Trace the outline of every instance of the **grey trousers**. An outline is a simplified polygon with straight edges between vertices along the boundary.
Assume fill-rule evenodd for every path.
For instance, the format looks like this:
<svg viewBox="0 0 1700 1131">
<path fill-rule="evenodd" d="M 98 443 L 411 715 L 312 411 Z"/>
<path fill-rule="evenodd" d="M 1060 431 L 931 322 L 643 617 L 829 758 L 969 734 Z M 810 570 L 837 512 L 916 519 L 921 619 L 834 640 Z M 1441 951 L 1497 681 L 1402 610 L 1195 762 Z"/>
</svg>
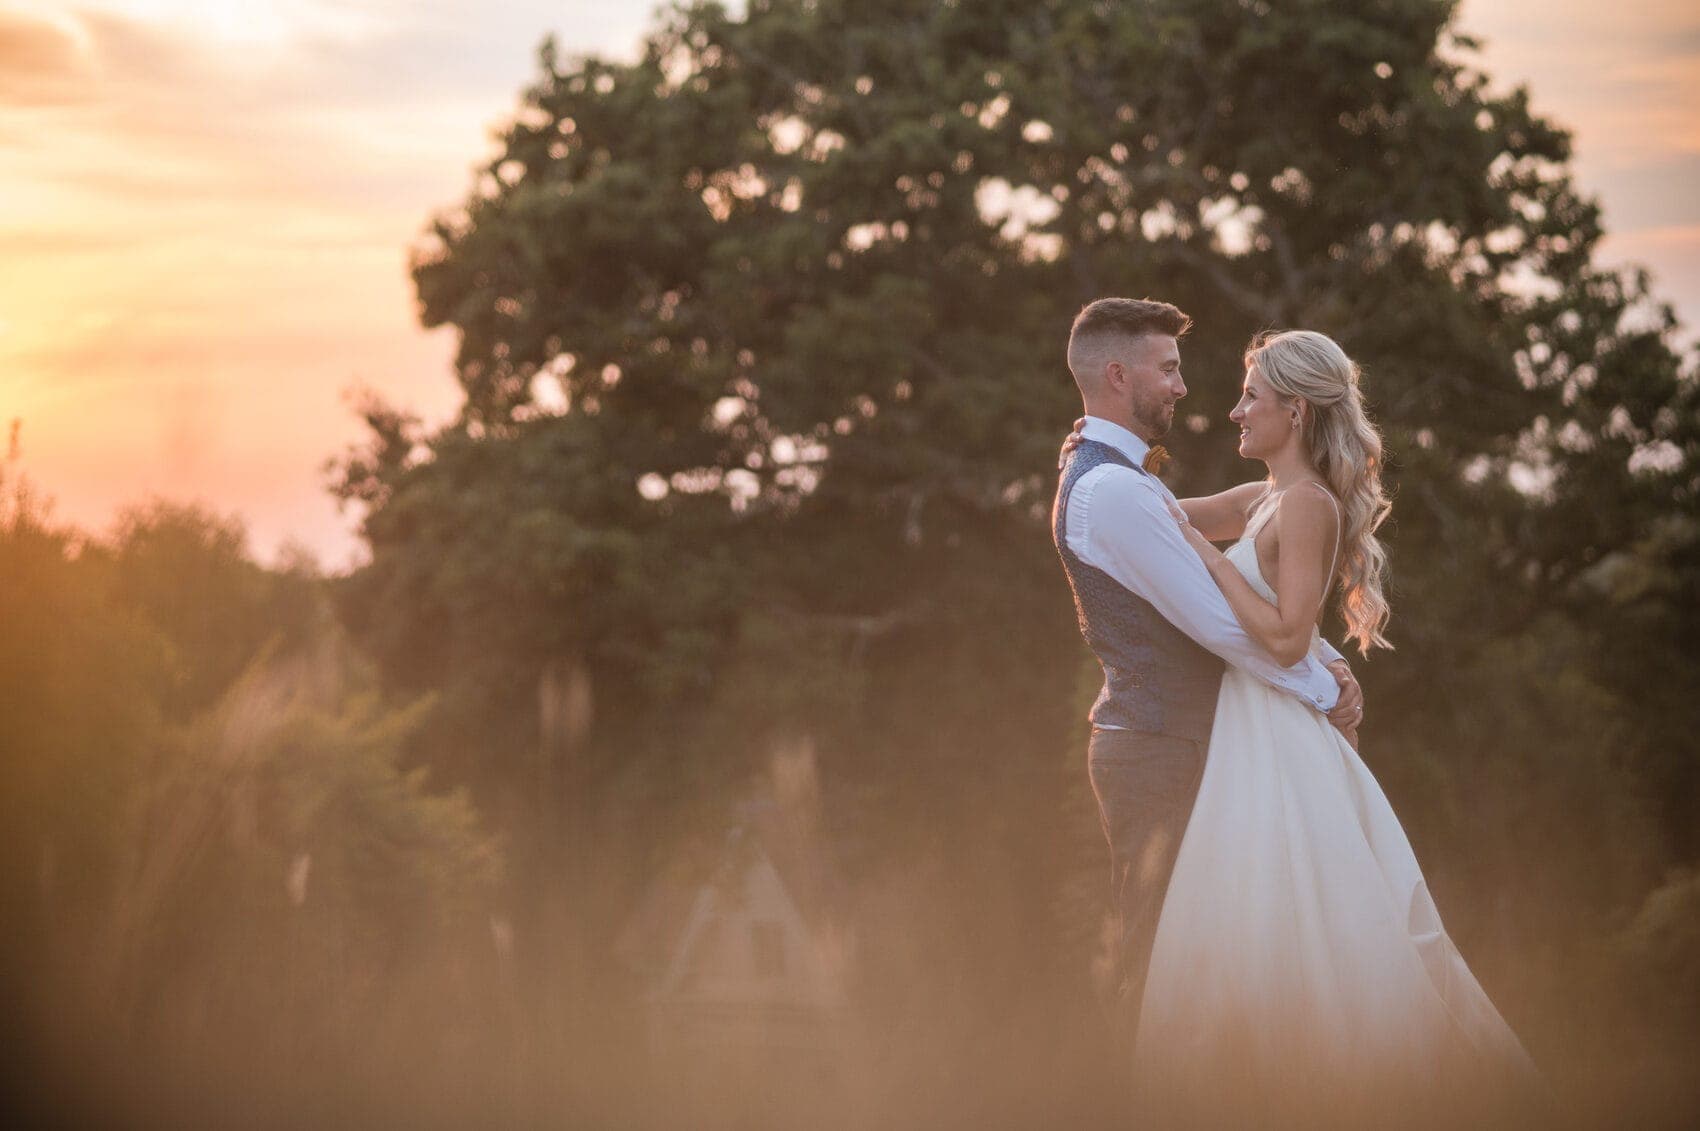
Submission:
<svg viewBox="0 0 1700 1131">
<path fill-rule="evenodd" d="M 1108 1006 L 1118 1039 L 1130 1049 L 1137 1030 L 1139 1010 L 1159 918 L 1180 845 L 1194 805 L 1205 764 L 1207 742 L 1148 732 L 1093 730 L 1088 749 L 1089 774 L 1111 856 L 1112 908 L 1116 927 Z"/>
</svg>

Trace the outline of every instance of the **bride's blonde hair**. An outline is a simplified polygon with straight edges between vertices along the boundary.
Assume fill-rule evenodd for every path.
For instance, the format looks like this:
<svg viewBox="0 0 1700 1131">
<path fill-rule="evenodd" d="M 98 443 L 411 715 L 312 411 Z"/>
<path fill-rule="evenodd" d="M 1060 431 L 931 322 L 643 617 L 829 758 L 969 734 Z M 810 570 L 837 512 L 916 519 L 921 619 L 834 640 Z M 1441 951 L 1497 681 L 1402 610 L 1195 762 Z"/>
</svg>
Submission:
<svg viewBox="0 0 1700 1131">
<path fill-rule="evenodd" d="M 1382 589 L 1387 556 L 1375 533 L 1391 509 L 1381 483 L 1383 446 L 1381 435 L 1367 415 L 1360 388 L 1360 370 L 1337 343 L 1319 332 L 1295 330 L 1264 333 L 1254 338 L 1243 358 L 1248 369 L 1254 367 L 1274 390 L 1288 400 L 1303 400 L 1310 409 L 1302 415 L 1301 435 L 1311 461 L 1341 503 L 1343 523 L 1338 580 L 1340 607 L 1349 637 L 1366 653 L 1372 646 L 1392 647 L 1382 634 L 1391 612 Z"/>
</svg>

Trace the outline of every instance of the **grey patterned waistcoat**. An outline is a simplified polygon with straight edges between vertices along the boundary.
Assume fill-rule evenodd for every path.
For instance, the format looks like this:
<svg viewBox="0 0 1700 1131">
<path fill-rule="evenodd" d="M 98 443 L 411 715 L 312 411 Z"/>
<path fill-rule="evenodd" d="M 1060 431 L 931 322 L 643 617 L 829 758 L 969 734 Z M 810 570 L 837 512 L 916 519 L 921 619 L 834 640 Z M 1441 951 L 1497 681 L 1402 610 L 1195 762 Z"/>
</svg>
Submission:
<svg viewBox="0 0 1700 1131">
<path fill-rule="evenodd" d="M 1068 548 L 1066 536 L 1068 508 L 1073 487 L 1085 473 L 1105 463 L 1115 463 L 1147 475 L 1114 447 L 1086 439 L 1070 455 L 1061 474 L 1053 514 L 1053 536 L 1072 590 L 1083 636 L 1103 668 L 1106 681 L 1089 715 L 1094 725 L 1186 737 L 1207 745 L 1225 663 L 1168 622 L 1149 602 L 1129 591 L 1105 572 L 1084 562 Z M 1095 522 L 1116 521 L 1113 515 L 1098 514 Z"/>
</svg>

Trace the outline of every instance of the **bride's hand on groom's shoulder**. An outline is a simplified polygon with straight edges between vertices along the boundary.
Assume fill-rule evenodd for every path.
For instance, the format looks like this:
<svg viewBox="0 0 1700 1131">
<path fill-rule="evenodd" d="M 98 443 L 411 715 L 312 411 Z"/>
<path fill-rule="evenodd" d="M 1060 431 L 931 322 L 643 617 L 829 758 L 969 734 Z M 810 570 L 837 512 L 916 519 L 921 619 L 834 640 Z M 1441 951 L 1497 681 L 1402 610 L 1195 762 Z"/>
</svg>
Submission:
<svg viewBox="0 0 1700 1131">
<path fill-rule="evenodd" d="M 1082 432 L 1085 422 L 1085 417 L 1076 420 L 1072 426 L 1072 430 L 1064 439 L 1058 458 L 1059 471 L 1066 461 L 1068 454 L 1075 450 L 1083 440 Z"/>
</svg>

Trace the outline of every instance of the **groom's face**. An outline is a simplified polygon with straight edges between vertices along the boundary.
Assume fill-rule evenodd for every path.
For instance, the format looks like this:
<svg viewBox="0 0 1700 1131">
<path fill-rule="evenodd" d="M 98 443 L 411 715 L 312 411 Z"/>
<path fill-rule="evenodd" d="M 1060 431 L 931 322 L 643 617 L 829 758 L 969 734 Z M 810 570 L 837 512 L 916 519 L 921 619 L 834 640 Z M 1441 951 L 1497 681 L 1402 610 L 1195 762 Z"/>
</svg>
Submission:
<svg viewBox="0 0 1700 1131">
<path fill-rule="evenodd" d="M 1123 368 L 1132 417 L 1142 438 L 1151 443 L 1167 435 L 1173 423 L 1176 402 L 1187 394 L 1183 380 L 1177 339 L 1170 335 L 1146 334 L 1130 340 L 1124 356 L 1119 361 Z"/>
</svg>

